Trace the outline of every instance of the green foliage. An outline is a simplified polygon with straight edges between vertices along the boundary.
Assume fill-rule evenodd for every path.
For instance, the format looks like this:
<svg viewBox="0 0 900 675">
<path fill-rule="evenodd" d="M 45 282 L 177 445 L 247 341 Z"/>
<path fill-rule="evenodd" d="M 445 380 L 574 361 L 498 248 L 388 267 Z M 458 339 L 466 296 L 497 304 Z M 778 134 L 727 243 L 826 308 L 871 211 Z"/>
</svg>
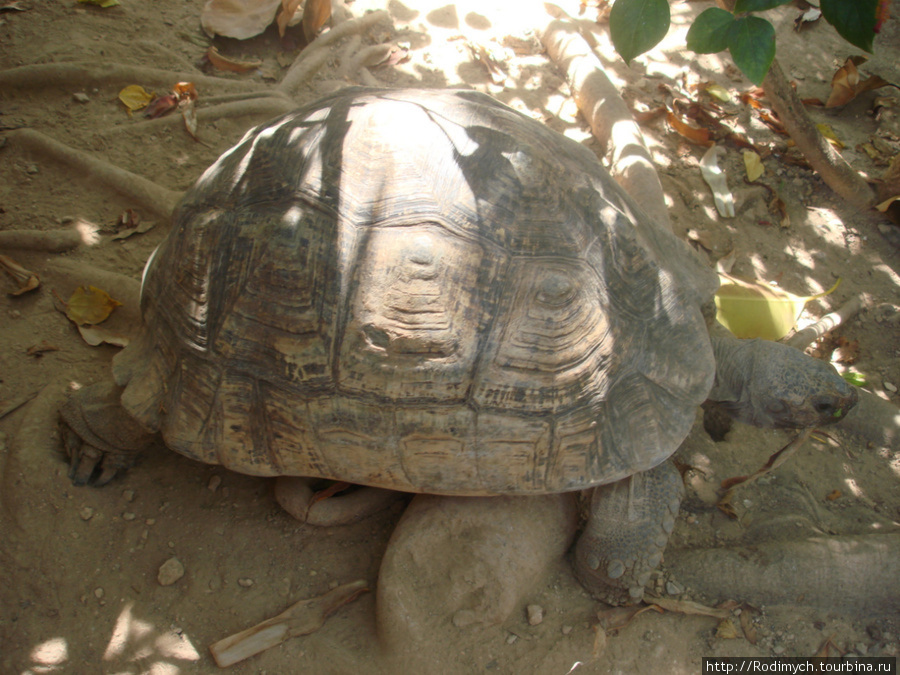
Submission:
<svg viewBox="0 0 900 675">
<path fill-rule="evenodd" d="M 670 13 L 668 0 L 626 0 L 626 2 L 616 2 L 610 13 L 610 31 L 613 44 L 617 52 L 628 63 L 635 57 L 651 49 L 665 37 L 670 23 Z"/>
<path fill-rule="evenodd" d="M 764 11 L 786 4 L 791 0 L 736 0 L 733 13 L 716 7 L 702 11 L 687 33 L 687 47 L 693 51 L 706 54 L 729 50 L 737 67 L 755 84 L 761 84 L 775 56 L 775 31 L 770 22 L 750 13 Z M 666 35 L 670 22 L 668 0 L 615 0 L 610 16 L 610 31 L 613 45 L 626 62 L 654 47 Z M 880 0 L 821 0 L 820 5 L 823 16 L 846 41 L 866 51 L 872 51 Z"/>
<path fill-rule="evenodd" d="M 872 51 L 878 5 L 879 0 L 821 0 L 820 6 L 824 18 L 832 25 L 843 38 L 855 46 L 871 53 Z"/>
</svg>

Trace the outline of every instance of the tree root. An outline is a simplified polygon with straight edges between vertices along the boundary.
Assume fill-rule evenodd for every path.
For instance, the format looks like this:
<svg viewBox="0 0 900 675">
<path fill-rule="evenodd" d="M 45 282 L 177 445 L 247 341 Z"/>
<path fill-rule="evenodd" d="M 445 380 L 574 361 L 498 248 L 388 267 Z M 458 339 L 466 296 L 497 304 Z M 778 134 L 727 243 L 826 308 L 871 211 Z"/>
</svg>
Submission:
<svg viewBox="0 0 900 675">
<path fill-rule="evenodd" d="M 830 610 L 837 608 L 864 613 L 880 614 L 900 612 L 900 533 L 817 537 L 794 541 L 773 541 L 750 547 L 718 548 L 666 552 L 666 566 L 677 580 L 711 599 L 745 601 L 755 605 L 805 605 Z"/>
<path fill-rule="evenodd" d="M 822 317 L 815 323 L 799 331 L 785 341 L 787 345 L 801 350 L 805 349 L 814 342 L 856 315 L 863 308 L 863 297 L 856 296 L 834 311 Z"/>
<path fill-rule="evenodd" d="M 10 230 L 0 231 L 0 249 L 14 249 L 38 251 L 57 253 L 68 251 L 78 247 L 82 242 L 82 235 L 74 228 L 43 231 L 21 230 Z"/>
<path fill-rule="evenodd" d="M 793 141 L 813 168 L 831 189 L 853 206 L 862 210 L 871 208 L 876 202 L 875 192 L 861 175 L 846 162 L 832 147 L 817 129 L 810 119 L 802 103 L 786 78 L 777 60 L 774 60 L 763 84 L 763 88 L 771 105 Z"/>
<path fill-rule="evenodd" d="M 593 133 L 610 159 L 609 171 L 627 193 L 637 200 L 648 215 L 671 228 L 663 190 L 649 151 L 629 108 L 605 73 L 602 64 L 570 20 L 558 19 L 550 22 L 542 32 L 541 39 L 551 58 L 565 74 L 574 98 L 583 115 L 589 122 Z"/>
<path fill-rule="evenodd" d="M 103 183 L 131 200 L 145 210 L 168 220 L 183 193 L 167 189 L 147 179 L 117 167 L 83 152 L 76 150 L 41 133 L 30 129 L 20 129 L 9 134 L 12 141 L 28 151 L 66 165 L 74 170 L 81 178 L 94 183 Z"/>
</svg>

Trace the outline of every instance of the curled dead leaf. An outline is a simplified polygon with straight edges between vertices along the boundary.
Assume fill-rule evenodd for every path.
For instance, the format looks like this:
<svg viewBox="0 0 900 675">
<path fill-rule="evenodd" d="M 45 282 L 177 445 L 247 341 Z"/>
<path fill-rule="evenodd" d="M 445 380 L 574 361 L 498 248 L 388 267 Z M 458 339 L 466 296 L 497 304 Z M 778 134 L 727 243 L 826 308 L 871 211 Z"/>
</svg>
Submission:
<svg viewBox="0 0 900 675">
<path fill-rule="evenodd" d="M 121 306 L 120 302 L 114 299 L 105 291 L 92 286 L 80 286 L 74 292 L 66 304 L 66 316 L 77 325 L 90 324 L 97 324 L 107 319 L 117 306 Z"/>
<path fill-rule="evenodd" d="M 740 625 L 745 638 L 751 645 L 756 645 L 758 641 L 758 633 L 753 623 L 753 616 L 759 612 L 759 609 L 746 604 L 741 605 Z"/>
<path fill-rule="evenodd" d="M 735 639 L 739 637 L 739 634 L 731 618 L 730 617 L 722 620 L 718 625 L 716 632 L 716 637 L 722 639 Z"/>
<path fill-rule="evenodd" d="M 330 18 L 332 10 L 331 4 L 331 0 L 306 0 L 303 11 L 302 26 L 305 39 L 309 43 L 313 41 L 320 30 Z"/>
<path fill-rule="evenodd" d="M 724 148 L 713 144 L 703 156 L 700 162 L 700 169 L 703 179 L 709 186 L 713 193 L 715 205 L 718 212 L 722 217 L 735 217 L 735 211 L 733 197 L 728 187 L 725 172 L 718 164 L 719 157 L 727 154 Z"/>
<path fill-rule="evenodd" d="M 178 108 L 178 98 L 173 94 L 168 95 L 154 98 L 147 108 L 144 114 L 147 117 L 154 119 L 164 116 Z"/>
<path fill-rule="evenodd" d="M 706 147 L 714 146 L 714 143 L 710 137 L 710 133 L 708 129 L 693 126 L 671 111 L 667 112 L 667 119 L 670 125 L 682 136 L 691 142 Z"/>
<path fill-rule="evenodd" d="M 130 341 L 128 337 L 117 332 L 108 330 L 99 326 L 84 326 L 80 325 L 76 327 L 86 343 L 92 346 L 98 346 L 103 343 L 119 347 L 126 347 Z"/>
<path fill-rule="evenodd" d="M 820 9 L 816 7 L 812 7 L 802 12 L 794 21 L 794 25 L 795 31 L 800 31 L 808 24 L 815 23 L 823 15 Z"/>
<path fill-rule="evenodd" d="M 862 81 L 857 67 L 867 60 L 866 56 L 855 55 L 848 58 L 842 67 L 837 70 L 832 79 L 832 90 L 824 107 L 838 107 L 848 103 L 861 93 L 886 86 L 898 87 L 877 75 L 870 76 Z"/>
<path fill-rule="evenodd" d="M 281 5 L 281 9 L 276 20 L 279 36 L 283 38 L 288 26 L 294 25 L 302 19 L 302 13 L 298 18 L 297 11 L 303 0 L 282 0 Z"/>
<path fill-rule="evenodd" d="M 40 281 L 38 275 L 25 268 L 7 256 L 0 254 L 0 266 L 10 275 L 19 287 L 15 290 L 7 293 L 12 296 L 17 296 L 28 292 L 34 290 L 40 286 Z"/>
<path fill-rule="evenodd" d="M 32 346 L 27 349 L 26 354 L 29 356 L 40 357 L 45 353 L 59 350 L 59 347 L 50 343 L 46 340 L 44 340 L 40 343 Z"/>
<path fill-rule="evenodd" d="M 216 47 L 211 45 L 207 50 L 206 57 L 216 70 L 240 73 L 245 73 L 260 68 L 263 62 L 257 60 L 249 61 L 238 61 L 221 55 Z"/>
</svg>

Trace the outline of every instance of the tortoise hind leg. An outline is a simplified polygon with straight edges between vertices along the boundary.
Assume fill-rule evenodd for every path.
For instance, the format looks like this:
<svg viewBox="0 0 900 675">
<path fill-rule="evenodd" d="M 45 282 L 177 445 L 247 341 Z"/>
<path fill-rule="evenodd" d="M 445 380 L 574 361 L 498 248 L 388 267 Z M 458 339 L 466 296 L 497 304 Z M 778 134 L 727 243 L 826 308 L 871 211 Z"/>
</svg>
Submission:
<svg viewBox="0 0 900 675">
<path fill-rule="evenodd" d="M 122 390 L 110 380 L 85 387 L 73 393 L 60 410 L 60 426 L 65 449 L 70 461 L 69 477 L 76 486 L 90 484 L 100 487 L 132 466 L 138 454 L 152 442 L 154 435 L 148 432 L 123 409 L 120 402 Z"/>
<path fill-rule="evenodd" d="M 599 600 L 616 605 L 636 602 L 642 598 L 644 587 L 653 571 L 661 561 L 664 548 L 672 531 L 684 491 L 682 478 L 672 462 L 666 461 L 654 468 L 611 484 L 594 488 L 591 497 L 588 518 L 584 531 L 576 544 L 574 566 L 576 575 L 584 586 Z"/>
</svg>

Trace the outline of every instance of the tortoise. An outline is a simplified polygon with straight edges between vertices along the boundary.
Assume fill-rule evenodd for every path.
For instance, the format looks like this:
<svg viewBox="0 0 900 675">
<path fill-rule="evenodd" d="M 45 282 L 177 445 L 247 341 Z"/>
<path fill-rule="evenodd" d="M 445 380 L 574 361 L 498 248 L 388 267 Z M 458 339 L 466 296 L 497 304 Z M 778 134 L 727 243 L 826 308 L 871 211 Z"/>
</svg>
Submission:
<svg viewBox="0 0 900 675">
<path fill-rule="evenodd" d="M 637 600 L 667 541 L 684 489 L 669 459 L 687 436 L 701 402 L 717 400 L 737 419 L 760 426 L 797 428 L 837 422 L 854 406 L 857 394 L 831 366 L 778 343 L 735 339 L 714 323 L 717 276 L 663 224 L 652 221 L 613 179 L 589 149 L 483 94 L 468 91 L 349 88 L 255 128 L 206 170 L 176 208 L 171 231 L 146 264 L 142 282 L 142 332 L 113 362 L 113 381 L 81 389 L 62 409 L 74 483 L 107 483 L 160 433 L 166 446 L 188 457 L 250 475 L 319 477 L 407 492 L 465 496 L 550 494 L 592 489 L 586 524 L 573 552 L 576 575 L 596 596 L 615 603 Z"/>
</svg>

